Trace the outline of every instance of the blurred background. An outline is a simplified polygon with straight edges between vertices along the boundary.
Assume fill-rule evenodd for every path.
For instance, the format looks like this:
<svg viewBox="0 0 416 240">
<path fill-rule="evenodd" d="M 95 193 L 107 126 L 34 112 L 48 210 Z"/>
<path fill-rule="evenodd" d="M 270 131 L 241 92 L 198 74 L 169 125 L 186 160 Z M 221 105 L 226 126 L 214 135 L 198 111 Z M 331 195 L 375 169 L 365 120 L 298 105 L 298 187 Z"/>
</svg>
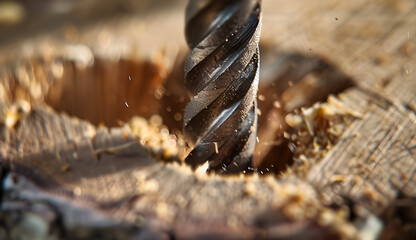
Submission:
<svg viewBox="0 0 416 240">
<path fill-rule="evenodd" d="M 183 13 L 187 1 L 181 0 L 163 1 L 157 0 L 153 1 L 113 0 L 106 1 L 92 0 L 43 0 L 35 1 L 25 0 L 19 1 L 8 0 L 0 2 L 0 50 L 3 55 L 7 54 L 12 55 L 17 50 L 22 49 L 23 44 L 34 43 L 35 40 L 38 48 L 42 46 L 48 38 L 53 38 L 53 42 L 62 40 L 71 43 L 81 43 L 98 48 L 108 48 L 111 44 L 111 51 L 116 53 L 127 52 L 126 47 L 142 46 L 141 50 L 135 52 L 144 52 L 144 49 L 149 49 L 149 42 L 157 43 L 181 39 L 183 34 Z M 30 51 L 29 47 L 23 51 Z"/>
<path fill-rule="evenodd" d="M 109 21 L 129 17 L 142 17 L 150 15 L 154 15 L 156 11 L 172 11 L 172 8 L 183 9 L 186 3 L 182 0 L 160 1 L 162 0 L 146 1 L 122 0 L 110 0 L 106 1 L 92 0 L 40 0 L 36 1 L 26 0 L 2 0 L 0 3 L 0 45 L 8 44 L 25 38 L 38 36 L 39 34 L 48 33 L 61 30 L 69 25 L 77 28 L 81 28 L 101 21 Z"/>
</svg>

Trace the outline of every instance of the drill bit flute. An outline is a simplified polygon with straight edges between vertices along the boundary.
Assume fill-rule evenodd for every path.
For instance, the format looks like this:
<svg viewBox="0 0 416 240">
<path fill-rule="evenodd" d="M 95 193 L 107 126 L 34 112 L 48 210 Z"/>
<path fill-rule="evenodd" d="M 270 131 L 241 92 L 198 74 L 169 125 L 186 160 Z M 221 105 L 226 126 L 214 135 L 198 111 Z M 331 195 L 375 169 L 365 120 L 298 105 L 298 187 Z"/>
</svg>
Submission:
<svg viewBox="0 0 416 240">
<path fill-rule="evenodd" d="M 186 39 L 191 51 L 185 63 L 185 85 L 192 99 L 186 107 L 184 118 L 184 132 L 188 146 L 191 150 L 185 161 L 194 168 L 209 161 L 209 171 L 215 171 L 221 173 L 236 173 L 251 170 L 252 155 L 256 141 L 257 121 L 256 107 L 257 109 L 256 95 L 258 87 L 259 71 L 259 51 L 258 46 L 261 26 L 260 5 L 260 0 L 190 0 L 186 12 Z"/>
</svg>

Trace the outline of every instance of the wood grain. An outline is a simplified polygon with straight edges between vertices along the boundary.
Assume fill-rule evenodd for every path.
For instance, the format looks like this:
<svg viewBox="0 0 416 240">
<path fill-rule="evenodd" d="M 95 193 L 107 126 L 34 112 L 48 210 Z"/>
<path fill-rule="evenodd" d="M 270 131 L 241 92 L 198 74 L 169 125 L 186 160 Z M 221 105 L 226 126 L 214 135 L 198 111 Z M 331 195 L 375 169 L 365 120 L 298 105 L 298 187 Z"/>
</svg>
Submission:
<svg viewBox="0 0 416 240">
<path fill-rule="evenodd" d="M 337 96 L 344 107 L 361 115 L 346 127 L 338 142 L 329 149 L 301 178 L 290 170 L 281 176 L 222 177 L 193 173 L 186 167 L 175 164 L 164 164 L 151 158 L 146 147 L 137 143 L 128 126 L 108 128 L 95 126 L 83 120 L 53 110 L 42 101 L 35 101 L 31 94 L 32 111 L 20 121 L 15 130 L 0 124 L 0 159 L 4 181 L 2 192 L 2 211 L 11 212 L 16 201 L 48 203 L 58 210 L 66 229 L 91 228 L 114 226 L 130 236 L 150 236 L 161 238 L 187 239 L 217 237 L 238 239 L 243 235 L 247 238 L 282 238 L 303 239 L 307 236 L 315 239 L 360 238 L 360 226 L 351 216 L 357 213 L 350 207 L 350 220 L 337 207 L 340 198 L 364 209 L 365 214 L 357 216 L 360 220 L 384 216 L 399 198 L 416 198 L 416 31 L 416 2 L 412 0 L 362 0 L 342 1 L 326 0 L 317 2 L 305 1 L 263 0 L 263 41 L 283 52 L 320 57 L 354 81 L 354 85 Z M 171 70 L 178 51 L 184 50 L 182 11 L 177 7 L 151 16 L 135 17 L 97 26 L 93 25 L 80 29 L 75 43 L 87 46 L 101 63 L 99 69 L 78 68 L 74 59 L 65 59 L 74 64 L 72 73 L 69 69 L 63 79 L 77 79 L 126 77 L 140 59 L 163 62 L 167 73 Z M 59 49 L 75 42 L 56 33 L 27 41 L 26 49 L 38 49 L 29 59 L 44 51 L 52 41 L 51 49 Z M 15 89 L 17 77 L 8 70 L 0 74 L 0 107 L 7 108 L 17 95 Z M 75 101 L 70 95 L 63 95 L 67 80 L 55 94 L 49 94 L 49 102 Z M 2 48 L 2 62 L 10 57 L 16 66 L 21 63 L 13 49 Z M 91 82 L 78 81 L 80 94 L 93 97 L 97 92 L 90 92 Z M 111 119 L 113 115 L 98 107 L 92 121 L 98 124 L 101 119 Z M 76 108 L 83 101 L 71 104 L 76 115 L 86 119 L 90 111 Z M 129 146 L 113 153 L 105 150 L 125 145 Z M 35 75 L 40 79 L 47 79 L 39 69 Z M 120 61 L 128 64 L 111 72 Z M 114 104 L 109 97 L 103 106 Z M 412 222 L 400 219 L 407 227 Z M 63 102 L 61 106 L 60 110 L 67 110 Z M 122 110 L 113 105 L 114 112 Z M 17 45 L 17 53 L 24 49 Z M 97 159 L 97 151 L 103 153 Z M 176 104 L 183 105 L 183 99 Z"/>
</svg>

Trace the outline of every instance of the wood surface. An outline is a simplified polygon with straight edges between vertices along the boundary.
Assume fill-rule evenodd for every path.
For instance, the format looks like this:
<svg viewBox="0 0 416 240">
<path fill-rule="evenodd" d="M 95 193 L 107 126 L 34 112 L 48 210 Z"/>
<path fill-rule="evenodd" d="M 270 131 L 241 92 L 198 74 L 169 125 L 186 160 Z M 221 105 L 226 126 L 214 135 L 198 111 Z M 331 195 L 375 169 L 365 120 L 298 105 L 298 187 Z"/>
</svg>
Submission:
<svg viewBox="0 0 416 240">
<path fill-rule="evenodd" d="M 263 88 L 259 91 L 268 98 L 268 82 L 277 81 L 286 86 L 275 99 L 282 103 L 282 109 L 274 110 L 264 105 L 262 116 L 276 120 L 275 125 L 263 120 L 268 128 L 259 127 L 259 149 L 267 150 L 268 159 L 279 159 L 284 151 L 271 148 L 269 142 L 282 139 L 279 124 L 285 124 L 282 116 L 300 106 L 309 106 L 333 93 L 338 107 L 343 108 L 350 117 L 336 143 L 314 156 L 307 155 L 309 162 L 301 175 L 296 166 L 279 175 L 232 176 L 228 177 L 195 173 L 179 163 L 162 163 L 156 159 L 154 149 L 141 143 L 133 134 L 130 126 L 117 120 L 127 121 L 135 114 L 147 117 L 158 112 L 170 129 L 180 129 L 181 124 L 173 115 L 180 112 L 186 102 L 181 84 L 181 60 L 186 53 L 183 37 L 183 17 L 184 1 L 169 9 L 163 9 L 152 14 L 84 26 L 64 27 L 47 35 L 41 34 L 36 38 L 1 47 L 0 105 L 3 110 L 9 108 L 17 97 L 25 99 L 31 104 L 31 111 L 23 116 L 14 129 L 0 124 L 0 160 L 2 171 L 2 227 L 0 233 L 11 238 L 23 230 L 22 221 L 12 218 L 14 212 L 33 213 L 40 217 L 55 238 L 95 238 L 200 239 L 204 238 L 289 239 L 374 239 L 378 228 L 369 230 L 371 219 L 382 219 L 385 223 L 380 239 L 393 239 L 398 236 L 409 239 L 415 236 L 415 216 L 398 214 L 399 210 L 415 212 L 416 181 L 416 2 L 411 0 L 294 1 L 264 0 L 262 43 L 268 46 L 264 56 Z M 303 86 L 308 76 L 320 76 L 314 66 L 308 67 L 316 58 L 330 66 L 321 74 L 332 81 L 314 88 Z M 293 73 L 305 72 L 291 89 L 288 84 L 290 74 L 279 78 L 284 64 L 294 67 Z M 172 94 L 160 99 L 153 96 L 161 83 Z M 82 58 L 70 54 L 74 48 L 83 51 Z M 134 87 L 127 79 L 133 75 Z M 298 105 L 299 92 L 304 98 Z M 126 109 L 125 100 L 132 106 Z"/>
</svg>

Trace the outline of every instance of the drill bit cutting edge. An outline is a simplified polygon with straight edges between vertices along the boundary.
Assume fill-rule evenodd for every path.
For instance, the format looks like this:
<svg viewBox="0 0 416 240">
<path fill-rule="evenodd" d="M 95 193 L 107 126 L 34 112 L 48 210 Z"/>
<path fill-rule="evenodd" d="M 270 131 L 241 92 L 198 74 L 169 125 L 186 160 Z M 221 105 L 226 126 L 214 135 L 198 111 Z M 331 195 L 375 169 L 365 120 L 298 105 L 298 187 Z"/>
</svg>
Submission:
<svg viewBox="0 0 416 240">
<path fill-rule="evenodd" d="M 252 156 L 256 142 L 257 122 L 257 104 L 256 99 L 259 77 L 259 41 L 261 26 L 261 5 L 260 0 L 190 0 L 186 12 L 186 27 L 185 32 L 187 43 L 191 50 L 185 64 L 185 85 L 192 99 L 186 107 L 184 118 L 184 132 L 190 152 L 184 161 L 194 169 L 208 161 L 209 165 L 208 171 L 215 171 L 219 173 L 235 173 L 251 170 Z"/>
</svg>

